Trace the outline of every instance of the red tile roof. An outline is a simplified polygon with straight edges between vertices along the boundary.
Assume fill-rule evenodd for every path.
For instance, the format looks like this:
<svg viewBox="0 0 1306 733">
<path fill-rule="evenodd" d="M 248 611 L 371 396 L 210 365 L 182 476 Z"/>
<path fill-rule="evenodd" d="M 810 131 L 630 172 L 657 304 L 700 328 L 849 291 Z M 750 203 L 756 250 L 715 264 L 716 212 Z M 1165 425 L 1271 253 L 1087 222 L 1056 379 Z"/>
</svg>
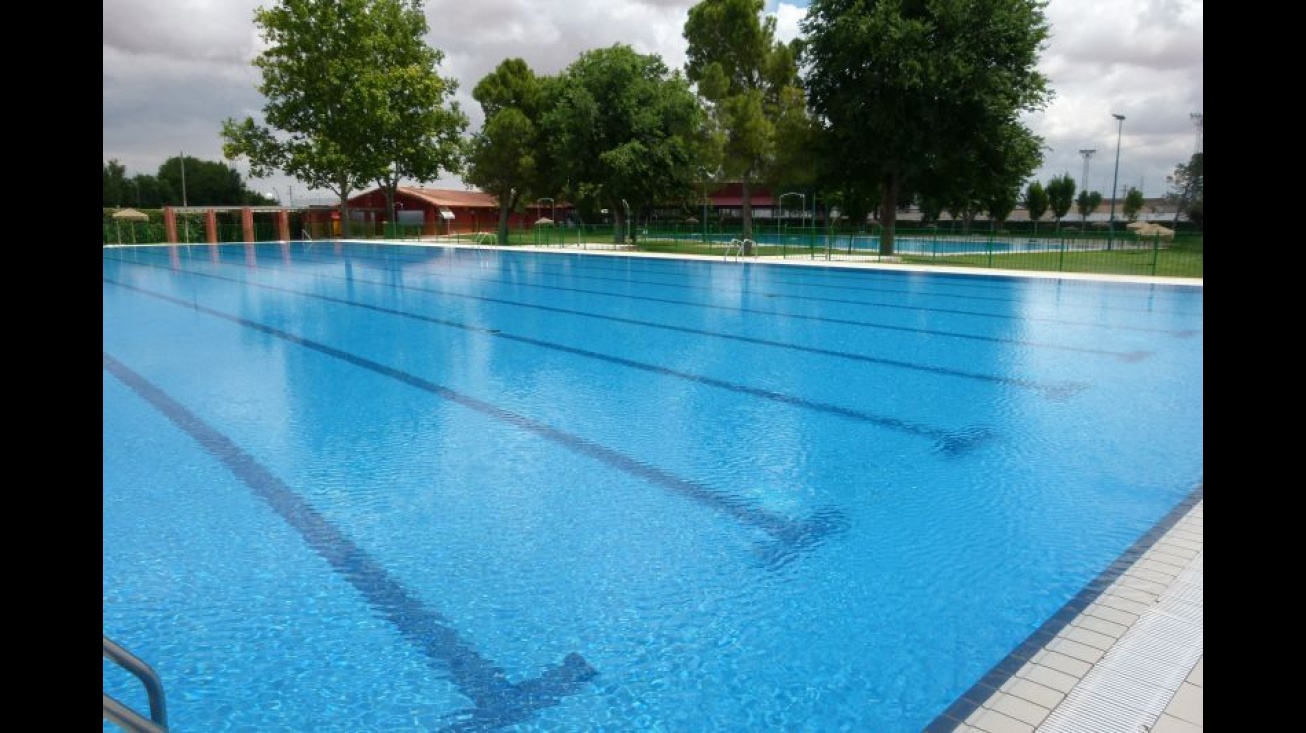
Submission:
<svg viewBox="0 0 1306 733">
<path fill-rule="evenodd" d="M 485 192 L 470 190 L 430 189 L 423 187 L 417 187 L 399 186 L 396 192 L 423 200 L 435 206 L 481 208 L 498 209 L 498 198 Z"/>
</svg>

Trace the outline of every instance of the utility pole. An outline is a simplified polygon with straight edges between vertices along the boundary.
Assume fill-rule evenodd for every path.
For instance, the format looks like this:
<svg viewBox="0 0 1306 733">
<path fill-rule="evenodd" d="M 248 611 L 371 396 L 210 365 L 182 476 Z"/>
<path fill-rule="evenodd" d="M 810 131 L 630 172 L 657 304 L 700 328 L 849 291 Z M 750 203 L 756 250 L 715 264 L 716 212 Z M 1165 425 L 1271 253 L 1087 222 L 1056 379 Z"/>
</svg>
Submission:
<svg viewBox="0 0 1306 733">
<path fill-rule="evenodd" d="M 180 155 L 179 161 L 180 165 L 181 182 L 183 199 L 183 221 L 184 225 L 185 241 L 189 244 L 189 232 L 187 212 L 184 210 L 188 207 L 187 199 L 185 173 L 184 166 L 184 149 Z"/>
</svg>

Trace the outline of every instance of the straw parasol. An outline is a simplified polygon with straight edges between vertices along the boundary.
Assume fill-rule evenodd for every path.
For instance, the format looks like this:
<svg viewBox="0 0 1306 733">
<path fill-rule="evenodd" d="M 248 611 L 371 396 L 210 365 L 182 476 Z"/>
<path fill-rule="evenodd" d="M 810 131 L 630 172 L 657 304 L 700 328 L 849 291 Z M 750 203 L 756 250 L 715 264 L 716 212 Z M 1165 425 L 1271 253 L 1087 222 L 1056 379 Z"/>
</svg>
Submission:
<svg viewBox="0 0 1306 733">
<path fill-rule="evenodd" d="M 538 226 L 545 225 L 543 226 L 553 225 L 554 221 L 547 217 L 540 217 L 535 221 L 535 225 Z"/>
<path fill-rule="evenodd" d="M 120 223 L 123 221 L 128 221 L 133 223 L 139 221 L 149 221 L 148 215 L 136 209 L 128 208 L 116 212 L 111 216 L 115 220 L 115 224 L 118 234 L 119 244 L 122 244 Z M 135 244 L 135 234 L 133 225 L 132 230 L 132 240 Z"/>
</svg>

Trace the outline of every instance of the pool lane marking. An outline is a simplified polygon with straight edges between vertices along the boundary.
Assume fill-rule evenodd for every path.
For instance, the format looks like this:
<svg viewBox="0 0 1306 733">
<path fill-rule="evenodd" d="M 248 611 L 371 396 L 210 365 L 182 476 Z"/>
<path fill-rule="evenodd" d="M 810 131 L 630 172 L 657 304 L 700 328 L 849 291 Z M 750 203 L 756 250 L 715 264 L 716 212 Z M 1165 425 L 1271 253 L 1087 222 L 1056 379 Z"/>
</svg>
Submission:
<svg viewBox="0 0 1306 733">
<path fill-rule="evenodd" d="M 549 668 L 538 678 L 517 683 L 508 682 L 503 670 L 477 653 L 439 613 L 426 607 L 379 563 L 250 454 L 171 397 L 108 353 L 103 354 L 104 369 L 121 381 L 220 461 L 304 538 L 307 544 L 320 555 L 405 637 L 452 679 L 459 691 L 475 703 L 477 717 L 507 723 L 523 720 L 538 709 L 558 704 L 562 697 L 577 693 L 597 672 L 578 652 L 568 653 L 560 665 Z"/>
<path fill-rule="evenodd" d="M 598 315 L 550 306 L 520 303 L 512 301 L 426 289 L 405 288 L 405 290 L 416 290 L 497 304 L 538 310 L 695 335 L 736 341 L 753 345 L 797 351 L 858 362 L 1017 387 L 1037 392 L 1047 399 L 1057 401 L 1067 399 L 1087 388 L 1089 384 L 1081 382 L 1041 383 L 1029 380 L 1004 377 L 936 366 L 930 366 L 834 350 L 799 345 L 764 339 L 717 332 L 608 315 Z M 526 341 L 527 337 L 504 335 L 501 330 L 470 326 L 453 321 L 362 303 L 352 300 L 206 273 L 186 272 L 192 276 L 237 283 L 242 285 L 353 306 L 467 330 L 482 331 L 506 338 Z M 572 348 L 541 341 L 531 341 L 535 345 L 566 350 Z M 582 352 L 597 358 L 616 360 L 620 358 L 599 355 L 594 352 Z M 110 278 L 104 278 L 105 282 L 131 287 Z M 709 378 L 687 375 L 690 379 L 705 380 Z M 370 284 L 387 285 L 383 282 L 365 281 Z M 681 375 L 681 373 L 665 370 L 667 374 Z M 1124 361 L 1137 360 L 1120 356 Z M 650 366 L 661 371 L 664 367 Z"/>
<path fill-rule="evenodd" d="M 757 291 L 752 294 L 764 297 L 838 304 L 879 309 L 906 310 L 912 313 L 925 312 L 981 318 L 1011 320 L 1088 328 L 1105 328 L 1114 331 L 1163 334 L 1179 338 L 1190 338 L 1202 331 L 1195 329 L 1151 328 L 1096 322 L 979 312 L 949 308 L 925 307 L 880 301 L 868 301 L 816 296 L 808 293 L 797 295 Z M 830 322 L 872 328 L 917 330 L 904 327 L 861 321 L 785 313 L 661 298 L 655 298 L 579 288 L 567 288 L 512 281 L 513 285 L 580 293 L 727 310 L 733 312 L 752 313 L 806 320 L 826 320 Z M 684 290 L 719 292 L 714 288 L 677 282 L 667 282 L 640 280 L 640 284 Z M 569 276 L 585 280 L 623 283 L 632 281 L 625 279 L 576 273 L 568 270 Z M 922 330 L 919 332 L 961 338 L 985 339 L 991 338 L 956 332 Z M 394 259 L 367 254 L 351 256 L 360 260 L 368 260 L 389 266 Z M 1072 347 L 1032 342 L 1012 341 L 1019 344 L 1042 348 L 1078 350 Z M 832 286 L 800 280 L 790 282 L 803 287 L 813 287 L 851 289 L 846 286 Z M 982 276 L 950 273 L 929 273 L 940 278 L 971 278 Z M 1112 310 L 1130 313 L 1155 311 L 1138 308 L 1121 308 L 1103 307 L 1098 310 Z M 421 259 L 406 257 L 402 261 L 418 264 L 437 264 L 430 258 Z M 311 261 L 330 263 L 337 261 L 310 254 Z M 909 295 L 908 291 L 872 289 L 876 292 Z M 982 300 L 1009 303 L 1011 299 L 983 298 Z M 976 298 L 964 295 L 939 294 L 940 297 Z M 1081 308 L 1095 307 L 1088 304 L 1069 304 L 1069 307 Z M 1164 286 L 1150 285 L 1146 287 L 1186 288 L 1191 286 Z M 1170 314 L 1188 317 L 1198 317 L 1192 314 L 1182 312 Z M 565 269 L 556 266 L 548 269 L 555 272 Z M 587 270 L 599 270 L 585 262 Z M 510 282 L 497 277 L 494 282 Z M 747 268 L 755 263 L 744 263 Z M 618 268 L 600 268 L 605 271 Z M 1132 352 L 1146 355 L 1150 352 Z M 515 253 L 523 256 L 530 253 Z M 1113 352 L 1099 352 L 1109 355 Z M 640 260 L 641 264 L 650 261 Z M 841 268 L 822 268 L 836 270 Z"/>
<path fill-rule="evenodd" d="M 517 428 L 525 430 L 576 453 L 684 496 L 761 531 L 789 548 L 803 549 L 818 544 L 824 536 L 846 528 L 841 514 L 835 509 L 818 510 L 810 519 L 796 521 L 757 506 L 745 498 L 724 494 L 699 483 L 637 460 L 618 451 L 462 393 L 418 376 L 289 332 L 131 285 L 113 283 L 122 287 L 250 328 L 369 370 L 427 392 Z M 764 555 L 771 560 L 788 559 L 791 555 L 768 550 Z"/>
<path fill-rule="evenodd" d="M 275 286 L 245 283 L 256 287 L 284 292 L 301 297 L 321 300 L 458 329 L 610 363 L 630 368 L 698 383 L 803 409 L 830 414 L 879 427 L 933 440 L 936 450 L 946 455 L 959 455 L 994 438 L 993 432 L 987 428 L 974 426 L 961 429 L 945 429 L 913 423 L 897 418 L 873 414 L 829 403 L 818 402 L 774 391 L 676 370 L 659 365 L 636 361 L 491 329 L 339 298 L 295 291 Z M 154 297 L 211 313 L 230 320 L 237 318 L 137 286 L 106 279 L 110 283 Z M 1078 388 L 1034 385 L 1050 399 L 1063 399 L 1073 394 Z"/>
<path fill-rule="evenodd" d="M 442 277 L 493 282 L 537 289 L 723 311 L 733 314 L 753 314 L 771 317 L 851 326 L 863 328 L 947 337 L 990 343 L 1009 344 L 1031 348 L 1058 350 L 1117 358 L 1124 362 L 1135 362 L 1151 356 L 1153 352 L 1142 350 L 1124 352 L 987 336 L 954 331 L 945 331 L 826 316 L 799 314 L 631 294 L 494 279 L 477 278 L 441 273 Z M 1006 320 L 1016 320 L 1015 316 L 935 308 L 923 308 L 899 304 L 871 303 L 826 298 L 755 293 L 759 296 L 845 304 L 882 309 L 892 309 Z M 1191 330 L 1157 329 L 1029 317 L 1029 321 L 1085 328 L 1105 328 L 1115 331 L 1165 334 L 1179 338 L 1191 337 L 1201 331 Z M 549 308 L 544 306 L 517 301 L 499 300 L 445 290 L 394 284 L 383 280 L 361 280 L 353 278 L 353 282 L 389 286 L 408 291 L 423 292 L 531 308 Z M 710 289 L 692 285 L 652 283 L 656 287 L 669 287 L 700 290 Z M 212 274 L 186 270 L 186 274 L 245 282 Z M 599 278 L 583 275 L 570 275 L 575 278 L 619 282 L 613 278 Z M 313 273 L 314 278 L 340 280 L 342 277 Z M 341 261 L 325 259 L 314 255 L 311 262 L 336 263 Z M 354 255 L 353 259 L 366 259 L 388 264 L 388 260 Z M 638 324 L 664 328 L 676 328 L 655 323 L 634 321 Z M 119 260 L 134 265 L 159 267 L 154 264 L 124 260 Z M 706 335 L 731 338 L 730 334 L 702 331 Z M 596 318 L 607 317 L 581 313 Z"/>
</svg>

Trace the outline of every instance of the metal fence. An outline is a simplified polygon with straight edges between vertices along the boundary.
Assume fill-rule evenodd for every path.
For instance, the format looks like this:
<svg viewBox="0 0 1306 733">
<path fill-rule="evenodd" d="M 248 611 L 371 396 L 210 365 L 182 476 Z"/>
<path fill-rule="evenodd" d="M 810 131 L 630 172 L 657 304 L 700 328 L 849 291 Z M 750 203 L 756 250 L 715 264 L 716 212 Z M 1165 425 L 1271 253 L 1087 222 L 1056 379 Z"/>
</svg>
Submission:
<svg viewBox="0 0 1306 733">
<path fill-rule="evenodd" d="M 617 232 L 611 223 L 592 225 L 544 225 L 510 231 L 507 242 L 500 242 L 493 230 L 432 237 L 421 233 L 420 227 L 405 227 L 388 232 L 358 229 L 346 238 L 390 239 L 484 245 L 608 249 L 766 259 L 804 259 L 834 262 L 875 262 L 1020 270 L 1203 278 L 1202 232 L 1182 229 L 1172 235 L 1141 235 L 1118 222 L 1115 230 L 1025 222 L 1002 229 L 968 231 L 959 227 L 920 227 L 914 222 L 898 222 L 891 252 L 885 250 L 882 233 L 875 227 L 860 230 L 817 227 L 782 221 L 755 225 L 747 248 L 742 247 L 742 231 L 738 224 L 636 224 Z M 166 240 L 161 212 L 150 212 L 149 222 L 118 222 L 105 210 L 104 244 L 162 243 Z M 178 215 L 177 238 L 184 244 L 205 244 L 209 235 L 202 215 Z M 244 242 L 245 234 L 237 211 L 217 214 L 218 242 Z M 279 237 L 274 221 L 266 216 L 254 218 L 255 241 L 276 241 Z M 329 231 L 310 231 L 292 211 L 291 232 L 295 239 L 332 239 Z"/>
</svg>

